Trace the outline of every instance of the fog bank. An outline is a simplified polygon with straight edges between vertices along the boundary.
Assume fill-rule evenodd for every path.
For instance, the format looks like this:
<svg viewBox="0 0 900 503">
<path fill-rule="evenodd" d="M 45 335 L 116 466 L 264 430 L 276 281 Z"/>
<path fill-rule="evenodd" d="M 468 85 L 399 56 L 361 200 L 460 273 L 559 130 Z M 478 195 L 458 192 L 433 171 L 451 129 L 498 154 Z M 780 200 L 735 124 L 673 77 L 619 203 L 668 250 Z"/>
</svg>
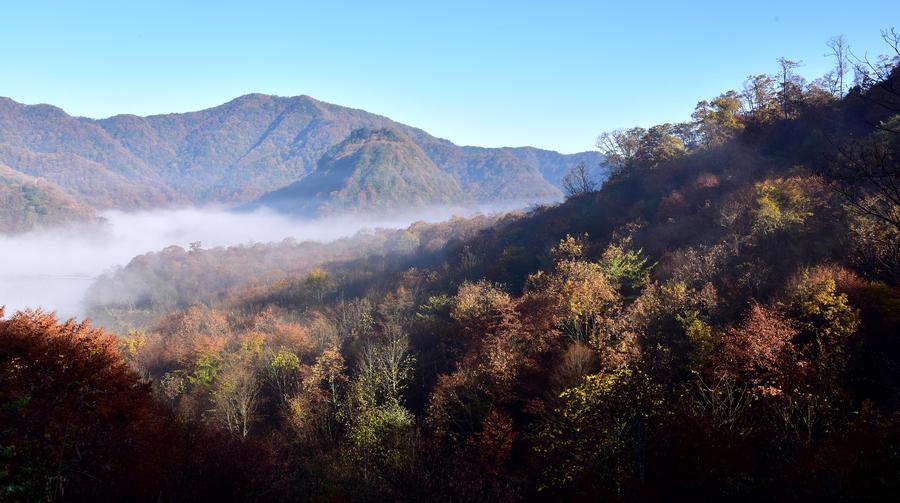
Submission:
<svg viewBox="0 0 900 503">
<path fill-rule="evenodd" d="M 8 314 L 16 310 L 39 307 L 47 311 L 54 311 L 62 318 L 83 315 L 82 302 L 85 293 L 95 278 L 117 266 L 124 266 L 135 256 L 174 245 L 186 247 L 199 240 L 204 248 L 252 243 L 280 241 L 286 239 L 328 241 L 352 235 L 364 229 L 381 228 L 403 228 L 416 221 L 435 222 L 445 220 L 455 215 L 470 216 L 480 211 L 499 210 L 499 208 L 473 208 L 439 207 L 385 217 L 350 215 L 326 217 L 313 220 L 295 218 L 265 209 L 244 213 L 233 213 L 223 209 L 199 208 L 129 212 L 110 211 L 103 214 L 104 223 L 93 225 L 76 225 L 36 230 L 26 234 L 12 236 L 0 235 L 0 306 L 5 305 Z"/>
</svg>

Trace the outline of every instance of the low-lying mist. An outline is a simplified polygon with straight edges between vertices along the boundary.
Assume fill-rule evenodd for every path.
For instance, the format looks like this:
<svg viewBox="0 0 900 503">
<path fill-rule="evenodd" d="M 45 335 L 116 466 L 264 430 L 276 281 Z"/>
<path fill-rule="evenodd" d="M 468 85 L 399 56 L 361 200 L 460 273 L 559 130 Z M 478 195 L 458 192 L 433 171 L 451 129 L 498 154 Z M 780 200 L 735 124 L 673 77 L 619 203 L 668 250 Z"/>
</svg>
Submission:
<svg viewBox="0 0 900 503">
<path fill-rule="evenodd" d="M 437 207 L 397 213 L 390 216 L 341 215 L 314 219 L 300 219 L 266 209 L 261 209 L 248 213 L 236 213 L 216 208 L 192 208 L 138 212 L 111 211 L 103 213 L 103 223 L 90 225 L 82 224 L 40 229 L 21 235 L 0 235 L 0 306 L 5 306 L 8 312 L 28 308 L 41 308 L 47 311 L 55 311 L 61 318 L 83 316 L 83 295 L 98 276 L 118 266 L 124 266 L 135 256 L 174 245 L 187 248 L 192 242 L 201 242 L 204 248 L 252 243 L 278 242 L 290 237 L 300 241 L 316 241 L 325 242 L 352 235 L 364 229 L 383 228 L 404 228 L 416 221 L 439 222 L 454 216 L 470 216 L 479 212 L 510 210 L 507 206 L 486 208 Z"/>
</svg>

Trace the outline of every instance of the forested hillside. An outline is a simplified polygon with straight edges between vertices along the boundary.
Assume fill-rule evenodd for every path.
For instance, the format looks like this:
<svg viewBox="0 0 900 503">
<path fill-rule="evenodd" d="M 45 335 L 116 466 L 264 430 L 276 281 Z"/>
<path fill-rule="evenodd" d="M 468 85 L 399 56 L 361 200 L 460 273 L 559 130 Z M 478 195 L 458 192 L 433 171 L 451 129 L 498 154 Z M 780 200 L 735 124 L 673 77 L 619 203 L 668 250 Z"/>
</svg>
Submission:
<svg viewBox="0 0 900 503">
<path fill-rule="evenodd" d="M 106 494 L 149 500 L 209 499 L 228 494 L 241 500 L 482 501 L 670 501 L 674 498 L 707 501 L 894 501 L 900 492 L 900 93 L 900 35 L 885 32 L 892 53 L 878 60 L 855 60 L 856 82 L 848 87 L 833 73 L 810 83 L 795 73 L 796 63 L 782 58 L 776 74 L 751 76 L 742 88 L 699 103 L 690 121 L 604 133 L 597 143 L 614 172 L 601 188 L 586 169 L 573 169 L 563 178 L 567 201 L 498 220 L 417 227 L 386 236 L 393 244 L 363 257 L 342 256 L 311 271 L 298 268 L 268 282 L 233 281 L 226 290 L 189 294 L 205 273 L 218 279 L 272 259 L 276 270 L 310 248 L 285 245 L 283 258 L 247 250 L 193 250 L 143 257 L 97 286 L 97 294 L 128 284 L 129 273 L 171 277 L 178 303 L 155 325 L 121 333 L 117 348 L 100 332 L 39 313 L 19 313 L 0 323 L 0 377 L 15 385 L 2 388 L 0 490 L 21 500 Z M 103 433 L 137 446 L 126 464 Z M 115 304 L 116 295 L 98 298 L 95 309 L 112 306 L 127 320 L 129 302 Z M 78 403 L 87 403 L 91 416 L 69 424 Z M 133 310 L 154 305 L 152 293 Z M 122 465 L 142 468 L 122 475 Z"/>
<path fill-rule="evenodd" d="M 460 204 L 549 201 L 561 197 L 560 174 L 583 162 L 602 173 L 602 155 L 594 151 L 568 156 L 532 148 L 495 149 L 459 146 L 376 114 L 321 102 L 307 96 L 287 97 L 251 94 L 211 109 L 188 113 L 147 116 L 121 115 L 101 120 L 73 117 L 50 105 L 25 105 L 0 97 L 0 161 L 19 173 L 54 183 L 70 197 L 93 209 L 142 209 L 191 204 L 242 204 L 299 181 L 317 170 L 320 159 L 359 130 L 392 129 L 406 141 L 403 154 L 394 155 L 392 175 L 347 185 L 332 203 L 325 193 L 321 199 L 339 208 L 358 209 L 354 198 L 361 197 L 360 208 L 371 208 L 373 202 L 382 207 L 397 203 L 401 191 L 413 199 Z M 364 162 L 357 166 L 345 166 L 349 170 L 367 171 L 373 167 Z M 423 173 L 439 187 L 423 186 Z"/>
<path fill-rule="evenodd" d="M 20 173 L 0 163 L 0 233 L 12 233 L 26 230 L 37 224 L 58 224 L 73 221 L 88 220 L 94 217 L 93 211 L 87 206 L 82 204 L 53 184 L 44 180 L 39 180 Z"/>
<path fill-rule="evenodd" d="M 355 131 L 345 140 L 328 151 L 318 163 L 316 170 L 299 181 L 254 201 L 255 206 L 261 205 L 292 213 L 310 214 L 354 211 L 369 212 L 454 204 L 463 204 L 474 201 L 462 193 L 460 186 L 452 176 L 440 170 L 412 140 L 397 131 L 384 129 L 378 130 L 360 129 Z M 535 196 L 546 198 L 552 195 L 545 192 Z"/>
</svg>

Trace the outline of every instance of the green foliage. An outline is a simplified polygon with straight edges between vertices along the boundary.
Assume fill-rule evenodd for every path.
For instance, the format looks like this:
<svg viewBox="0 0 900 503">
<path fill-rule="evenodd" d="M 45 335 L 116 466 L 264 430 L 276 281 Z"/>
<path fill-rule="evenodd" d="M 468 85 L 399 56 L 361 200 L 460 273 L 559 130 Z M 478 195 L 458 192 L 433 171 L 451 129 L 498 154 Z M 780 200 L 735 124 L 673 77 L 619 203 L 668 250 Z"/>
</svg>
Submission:
<svg viewBox="0 0 900 503">
<path fill-rule="evenodd" d="M 220 370 L 223 368 L 223 363 L 218 356 L 211 354 L 205 354 L 199 358 L 195 365 L 192 373 L 188 376 L 188 380 L 192 385 L 197 386 L 209 385 L 213 383 Z"/>
<path fill-rule="evenodd" d="M 606 250 L 601 258 L 600 267 L 609 281 L 615 285 L 624 298 L 634 298 L 650 280 L 650 272 L 654 265 L 648 264 L 648 260 L 643 254 L 641 249 L 635 250 L 629 249 L 619 245 L 610 245 Z"/>
<path fill-rule="evenodd" d="M 416 318 L 427 321 L 432 321 L 438 318 L 449 316 L 449 312 L 453 305 L 453 298 L 444 294 L 434 296 L 430 296 L 426 302 L 420 306 L 416 314 Z"/>
</svg>

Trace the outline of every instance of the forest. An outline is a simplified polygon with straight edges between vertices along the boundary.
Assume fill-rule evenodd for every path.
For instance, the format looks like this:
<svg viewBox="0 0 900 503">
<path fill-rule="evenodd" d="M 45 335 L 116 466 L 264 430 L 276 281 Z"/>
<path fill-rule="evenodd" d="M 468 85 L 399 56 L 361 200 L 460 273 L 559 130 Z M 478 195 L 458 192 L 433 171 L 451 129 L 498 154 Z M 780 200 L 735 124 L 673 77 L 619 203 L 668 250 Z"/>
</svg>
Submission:
<svg viewBox="0 0 900 503">
<path fill-rule="evenodd" d="M 98 281 L 89 296 L 92 321 L 62 320 L 37 309 L 0 315 L 0 501 L 670 501 L 674 499 L 717 501 L 897 501 L 900 487 L 900 32 L 884 31 L 887 54 L 876 59 L 853 55 L 840 37 L 829 42 L 835 70 L 809 82 L 798 73 L 799 63 L 782 57 L 772 74 L 750 76 L 741 87 L 697 104 L 690 121 L 602 133 L 596 145 L 614 170 L 602 183 L 582 164 L 563 179 L 566 201 L 509 214 L 411 226 L 323 245 L 288 242 L 253 247 L 169 249 L 135 258 L 127 267 Z"/>
</svg>

